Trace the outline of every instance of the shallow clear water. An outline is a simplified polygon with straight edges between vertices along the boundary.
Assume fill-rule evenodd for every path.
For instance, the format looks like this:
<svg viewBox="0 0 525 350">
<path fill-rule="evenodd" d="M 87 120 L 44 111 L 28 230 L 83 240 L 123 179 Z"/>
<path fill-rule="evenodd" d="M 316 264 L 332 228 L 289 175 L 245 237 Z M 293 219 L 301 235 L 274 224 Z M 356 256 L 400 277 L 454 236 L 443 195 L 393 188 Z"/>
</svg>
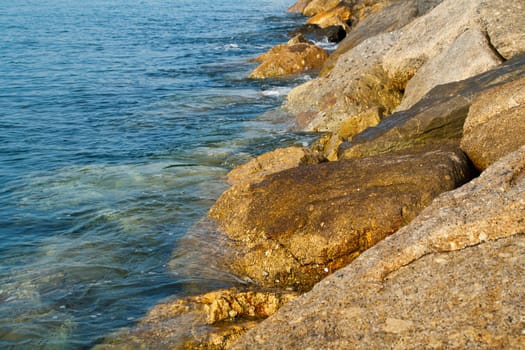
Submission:
<svg viewBox="0 0 525 350">
<path fill-rule="evenodd" d="M 0 167 L 0 349 L 86 349 L 117 328 L 130 325 L 165 296 L 204 290 L 230 282 L 203 278 L 179 279 L 166 267 L 177 241 L 203 216 L 224 188 L 224 176 L 228 170 L 255 155 L 278 146 L 304 143 L 309 136 L 288 132 L 289 122 L 277 109 L 290 86 L 301 81 L 251 81 L 244 78 L 254 65 L 246 60 L 287 39 L 286 33 L 302 20 L 284 12 L 290 1 L 162 0 L 92 0 L 0 1 Z"/>
</svg>

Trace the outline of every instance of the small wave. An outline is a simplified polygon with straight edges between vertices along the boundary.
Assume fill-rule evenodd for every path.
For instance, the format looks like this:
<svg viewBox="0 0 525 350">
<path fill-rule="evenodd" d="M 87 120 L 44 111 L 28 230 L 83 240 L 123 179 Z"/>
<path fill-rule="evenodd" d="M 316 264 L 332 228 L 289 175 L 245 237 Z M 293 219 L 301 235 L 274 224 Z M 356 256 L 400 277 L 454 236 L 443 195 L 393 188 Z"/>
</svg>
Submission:
<svg viewBox="0 0 525 350">
<path fill-rule="evenodd" d="M 333 51 L 337 49 L 338 45 L 338 43 L 331 42 L 325 37 L 320 41 L 314 41 L 314 44 L 328 51 Z"/>
<path fill-rule="evenodd" d="M 240 46 L 237 44 L 233 43 L 229 43 L 222 46 L 222 50 L 223 49 L 227 51 L 234 50 L 240 50 Z"/>
<path fill-rule="evenodd" d="M 264 96 L 271 97 L 275 97 L 284 96 L 288 94 L 291 90 L 291 88 L 289 87 L 277 87 L 269 89 L 268 89 L 261 92 L 262 95 Z"/>
</svg>

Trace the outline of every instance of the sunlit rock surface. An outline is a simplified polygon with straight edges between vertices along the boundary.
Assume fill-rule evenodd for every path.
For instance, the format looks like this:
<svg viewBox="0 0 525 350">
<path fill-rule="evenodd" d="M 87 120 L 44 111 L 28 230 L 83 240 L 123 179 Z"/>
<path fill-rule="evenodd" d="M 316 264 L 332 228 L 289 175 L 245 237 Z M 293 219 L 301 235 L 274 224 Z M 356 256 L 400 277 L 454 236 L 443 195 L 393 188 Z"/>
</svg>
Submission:
<svg viewBox="0 0 525 350">
<path fill-rule="evenodd" d="M 304 349 L 308 348 L 339 349 L 352 348 L 359 349 L 382 348 L 417 349 L 428 348 L 490 348 L 521 349 L 525 343 L 525 216 L 525 146 L 492 165 L 476 179 L 456 190 L 442 194 L 410 224 L 364 253 L 351 264 L 316 285 L 314 289 L 286 305 L 275 315 L 241 338 L 230 349 Z"/>
<path fill-rule="evenodd" d="M 443 146 L 410 150 L 400 153 L 360 159 L 301 166 L 267 176 L 262 182 L 248 185 L 242 184 L 234 186 L 223 194 L 212 208 L 209 215 L 218 221 L 220 230 L 229 238 L 225 251 L 225 258 L 232 271 L 241 279 L 253 281 L 263 286 L 292 287 L 304 291 L 332 272 L 346 265 L 362 252 L 408 223 L 441 192 L 453 189 L 462 184 L 470 178 L 469 162 L 456 146 Z"/>
</svg>

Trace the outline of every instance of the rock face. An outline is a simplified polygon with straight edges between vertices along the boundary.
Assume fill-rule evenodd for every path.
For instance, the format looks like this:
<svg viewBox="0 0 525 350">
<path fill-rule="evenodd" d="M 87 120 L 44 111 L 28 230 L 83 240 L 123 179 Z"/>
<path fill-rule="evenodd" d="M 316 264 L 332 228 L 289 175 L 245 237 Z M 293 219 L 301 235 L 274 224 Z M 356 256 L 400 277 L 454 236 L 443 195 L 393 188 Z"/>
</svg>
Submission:
<svg viewBox="0 0 525 350">
<path fill-rule="evenodd" d="M 383 55 L 396 40 L 396 34 L 383 34 L 365 41 L 349 52 L 339 58 L 338 63 L 329 75 L 312 80 L 295 88 L 289 93 L 284 107 L 296 117 L 298 129 L 313 131 L 330 131 L 337 132 L 343 122 L 350 118 L 355 117 L 372 109 L 380 109 L 386 114 L 391 113 L 400 102 L 402 97 L 401 92 L 391 85 L 386 74 L 380 64 Z"/>
<path fill-rule="evenodd" d="M 469 179 L 470 173 L 467 159 L 458 148 L 450 146 L 440 146 L 360 159 L 301 166 L 268 176 L 258 184 L 234 186 L 223 194 L 210 211 L 209 215 L 218 221 L 220 228 L 231 240 L 227 252 L 232 252 L 228 264 L 239 277 L 252 280 L 263 286 L 291 287 L 302 290 L 307 289 L 330 273 L 347 264 L 362 252 L 409 222 L 439 193 L 455 188 Z"/>
<path fill-rule="evenodd" d="M 294 292 L 248 291 L 243 291 L 236 289 L 225 289 L 201 295 L 179 299 L 175 298 L 159 304 L 154 307 L 138 325 L 131 329 L 121 331 L 110 337 L 102 344 L 95 346 L 94 350 L 127 349 L 223 349 L 249 329 L 254 327 L 263 319 L 273 314 L 283 305 L 297 296 Z"/>
<path fill-rule="evenodd" d="M 343 41 L 339 44 L 337 49 L 333 52 L 323 66 L 320 75 L 325 76 L 332 70 L 340 56 L 352 49 L 367 39 L 385 32 L 390 32 L 400 28 L 411 22 L 418 14 L 418 5 L 416 0 L 408 0 L 406 1 L 396 1 L 380 9 L 376 12 L 370 15 L 365 19 L 361 21 L 354 27 Z"/>
<path fill-rule="evenodd" d="M 499 57 L 492 49 L 485 35 L 478 30 L 472 29 L 468 29 L 463 33 L 447 48 L 427 63 L 420 68 L 407 84 L 402 102 L 397 108 L 397 110 L 404 110 L 409 108 L 419 101 L 426 93 L 436 86 L 450 82 L 463 80 L 487 71 L 499 65 L 502 61 Z"/>
<path fill-rule="evenodd" d="M 330 73 L 296 88 L 289 94 L 285 107 L 297 117 L 299 129 L 337 132 L 342 122 L 359 115 L 370 108 L 382 108 L 388 116 L 396 107 L 403 109 L 412 106 L 426 92 L 439 84 L 464 79 L 492 68 L 504 58 L 509 59 L 525 52 L 524 21 L 513 16 L 501 17 L 509 8 L 516 13 L 523 14 L 523 3 L 500 0 L 487 1 L 481 0 L 445 0 L 429 12 L 415 19 L 400 29 L 390 33 L 384 33 L 367 39 L 339 57 L 336 65 Z M 476 52 L 473 56 L 465 56 L 465 50 Z M 400 108 L 403 93 L 406 101 Z"/>
<path fill-rule="evenodd" d="M 464 135 L 460 145 L 478 169 L 483 170 L 498 159 L 525 144 L 525 75 L 518 80 L 492 88 L 478 95 L 472 104 L 464 128 Z"/>
<path fill-rule="evenodd" d="M 446 140 L 453 140 L 459 142 L 463 134 L 463 126 L 473 100 L 479 95 L 478 107 L 473 107 L 471 114 L 478 113 L 479 109 L 484 109 L 483 101 L 488 102 L 491 97 L 483 98 L 483 92 L 501 84 L 505 84 L 525 78 L 525 55 L 521 55 L 490 71 L 465 80 L 435 87 L 421 100 L 409 110 L 397 112 L 384 119 L 375 127 L 371 128 L 352 138 L 350 142 L 341 145 L 338 156 L 343 159 L 373 155 L 414 146 L 420 144 L 442 142 Z M 470 132 L 471 127 L 465 126 L 467 133 Z M 487 132 L 486 137 L 490 137 L 491 132 Z M 466 141 L 465 145 L 471 141 Z"/>
<path fill-rule="evenodd" d="M 311 0 L 305 7 L 302 13 L 306 16 L 313 16 L 319 13 L 328 11 L 329 10 L 335 7 L 340 4 L 343 0 Z"/>
<path fill-rule="evenodd" d="M 359 349 L 380 348 L 420 349 L 425 348 L 498 348 L 521 349 L 525 343 L 524 329 L 525 301 L 525 146 L 492 165 L 478 178 L 458 189 L 441 195 L 411 223 L 364 253 L 350 265 L 322 281 L 314 289 L 284 306 L 279 312 L 239 339 L 230 349 L 302 349 L 313 348 L 332 349 L 355 348 Z"/>
<path fill-rule="evenodd" d="M 278 45 L 274 47 L 266 53 L 258 57 L 253 61 L 262 62 L 249 76 L 249 78 L 262 79 L 267 78 L 284 76 L 320 68 L 328 56 L 325 50 L 307 41 L 302 35 L 298 35 L 290 40 L 287 44 Z"/>
</svg>

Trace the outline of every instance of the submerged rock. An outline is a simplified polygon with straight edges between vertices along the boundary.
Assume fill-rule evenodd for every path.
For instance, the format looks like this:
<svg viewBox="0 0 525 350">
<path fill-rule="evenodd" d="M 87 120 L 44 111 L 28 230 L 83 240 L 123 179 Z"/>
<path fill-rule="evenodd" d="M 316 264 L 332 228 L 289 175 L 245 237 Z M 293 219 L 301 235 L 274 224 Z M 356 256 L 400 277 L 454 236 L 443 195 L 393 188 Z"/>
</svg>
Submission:
<svg viewBox="0 0 525 350">
<path fill-rule="evenodd" d="M 303 72 L 320 68 L 328 56 L 325 50 L 313 44 L 307 40 L 301 34 L 289 40 L 288 44 L 283 44 L 275 46 L 266 53 L 253 60 L 262 63 L 250 73 L 249 78 L 256 79 L 260 79 L 284 76 Z"/>
<path fill-rule="evenodd" d="M 477 96 L 472 104 L 464 126 L 464 135 L 461 141 L 461 146 L 478 169 L 483 170 L 502 157 L 525 144 L 525 73 L 521 78 L 497 87 L 491 88 Z"/>
<path fill-rule="evenodd" d="M 314 289 L 286 305 L 277 313 L 239 339 L 229 349 L 304 349 L 308 348 L 341 349 L 395 348 L 410 349 L 437 348 L 497 348 L 522 349 L 524 344 L 525 286 L 525 219 L 525 146 L 492 165 L 476 179 L 456 190 L 442 194 L 411 223 L 364 253 L 350 265 L 317 284 Z"/>
<path fill-rule="evenodd" d="M 455 82 L 435 87 L 422 99 L 410 109 L 394 113 L 381 121 L 376 127 L 370 128 L 352 138 L 350 142 L 340 145 L 339 156 L 343 159 L 373 155 L 402 149 L 420 144 L 433 143 L 439 143 L 445 141 L 454 141 L 459 143 L 463 134 L 463 126 L 473 100 L 484 91 L 492 89 L 492 87 L 522 79 L 525 75 L 525 55 L 521 55 L 492 70 L 460 82 Z M 478 109 L 483 109 L 483 100 L 490 106 L 490 101 L 486 98 L 480 97 Z M 490 133 L 484 137 L 489 137 Z"/>
<path fill-rule="evenodd" d="M 122 330 L 105 340 L 102 344 L 95 346 L 93 350 L 134 349 L 223 349 L 249 329 L 254 327 L 263 319 L 273 314 L 283 305 L 296 297 L 298 293 L 279 291 L 260 291 L 240 290 L 234 288 L 215 291 L 201 295 L 182 298 L 174 298 L 156 305 L 136 326 L 130 329 Z"/>
<path fill-rule="evenodd" d="M 263 181 L 255 184 L 234 186 L 223 194 L 209 212 L 210 216 L 218 221 L 220 228 L 230 240 L 225 250 L 227 264 L 240 278 L 254 281 L 263 286 L 293 287 L 302 290 L 307 289 L 330 273 L 346 265 L 362 252 L 409 222 L 440 193 L 457 187 L 469 179 L 470 171 L 467 159 L 457 147 L 441 146 L 360 159 L 302 166 L 266 176 Z"/>
</svg>

